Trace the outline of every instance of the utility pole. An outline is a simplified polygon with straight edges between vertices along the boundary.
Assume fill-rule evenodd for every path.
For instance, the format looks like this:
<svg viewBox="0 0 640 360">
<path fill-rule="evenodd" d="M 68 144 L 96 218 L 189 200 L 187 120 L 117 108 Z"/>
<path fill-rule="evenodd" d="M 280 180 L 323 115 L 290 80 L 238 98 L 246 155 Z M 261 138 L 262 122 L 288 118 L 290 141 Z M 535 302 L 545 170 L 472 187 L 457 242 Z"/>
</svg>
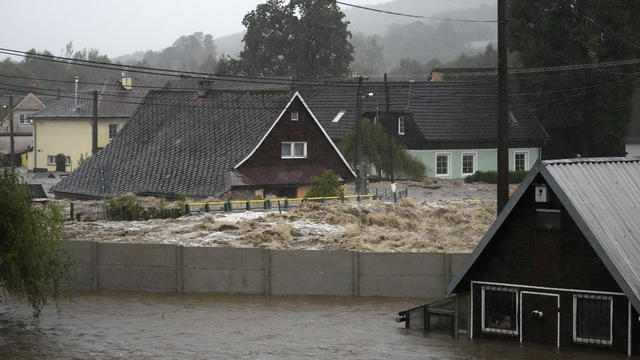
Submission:
<svg viewBox="0 0 640 360">
<path fill-rule="evenodd" d="M 396 189 L 394 175 L 394 164 L 393 141 L 394 123 L 390 116 L 390 98 L 388 82 L 387 77 L 387 72 L 384 75 L 385 99 L 385 114 L 384 118 L 388 125 L 388 154 L 389 170 L 391 189 L 393 193 L 395 203 L 397 201 L 396 194 Z"/>
<path fill-rule="evenodd" d="M 497 209 L 498 215 L 504 208 L 508 200 L 509 192 L 508 176 L 509 168 L 508 154 L 509 150 L 508 143 L 508 73 L 507 30 L 508 25 L 506 0 L 498 0 L 498 109 L 497 132 Z"/>
<path fill-rule="evenodd" d="M 359 196 L 361 188 L 361 181 L 360 164 L 362 148 L 362 137 L 361 114 L 361 102 L 362 100 L 360 95 L 363 79 L 360 75 L 358 78 L 357 92 L 356 105 L 356 127 L 355 140 L 356 144 L 355 155 L 355 161 L 356 183 L 356 192 Z"/>
<path fill-rule="evenodd" d="M 13 96 L 9 94 L 9 117 L 10 139 L 10 161 L 12 169 L 15 168 L 15 150 L 14 127 L 14 123 L 13 100 Z"/>
<path fill-rule="evenodd" d="M 96 154 L 98 149 L 97 145 L 98 139 L 98 94 L 97 90 L 93 90 L 93 106 L 92 129 L 92 155 Z"/>
</svg>

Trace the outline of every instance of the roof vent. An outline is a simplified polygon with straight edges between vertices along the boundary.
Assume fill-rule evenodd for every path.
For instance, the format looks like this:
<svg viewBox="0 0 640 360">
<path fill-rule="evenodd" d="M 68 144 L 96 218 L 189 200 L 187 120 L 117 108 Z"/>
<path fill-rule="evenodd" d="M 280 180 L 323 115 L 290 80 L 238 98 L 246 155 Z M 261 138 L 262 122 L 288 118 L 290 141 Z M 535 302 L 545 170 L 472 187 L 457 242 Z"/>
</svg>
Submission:
<svg viewBox="0 0 640 360">
<path fill-rule="evenodd" d="M 332 121 L 332 123 L 336 123 L 340 121 L 343 116 L 345 115 L 346 111 L 347 110 L 340 110 L 338 114 L 336 115 Z"/>
</svg>

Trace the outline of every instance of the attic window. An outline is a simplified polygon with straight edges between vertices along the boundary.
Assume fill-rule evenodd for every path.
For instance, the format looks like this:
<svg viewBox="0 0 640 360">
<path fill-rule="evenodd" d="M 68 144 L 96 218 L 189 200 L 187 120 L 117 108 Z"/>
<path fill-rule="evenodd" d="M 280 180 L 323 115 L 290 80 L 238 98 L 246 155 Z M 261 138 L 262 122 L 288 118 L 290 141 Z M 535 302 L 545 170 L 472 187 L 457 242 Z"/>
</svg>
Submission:
<svg viewBox="0 0 640 360">
<path fill-rule="evenodd" d="M 340 110 L 337 115 L 336 115 L 332 121 L 332 123 L 336 123 L 340 121 L 343 116 L 345 115 L 346 111 L 347 110 Z"/>
<path fill-rule="evenodd" d="M 404 116 L 400 116 L 398 119 L 398 134 L 401 135 L 405 135 L 405 120 Z"/>
<path fill-rule="evenodd" d="M 292 111 L 291 114 L 291 121 L 298 121 L 299 117 L 299 115 L 297 111 Z"/>
</svg>

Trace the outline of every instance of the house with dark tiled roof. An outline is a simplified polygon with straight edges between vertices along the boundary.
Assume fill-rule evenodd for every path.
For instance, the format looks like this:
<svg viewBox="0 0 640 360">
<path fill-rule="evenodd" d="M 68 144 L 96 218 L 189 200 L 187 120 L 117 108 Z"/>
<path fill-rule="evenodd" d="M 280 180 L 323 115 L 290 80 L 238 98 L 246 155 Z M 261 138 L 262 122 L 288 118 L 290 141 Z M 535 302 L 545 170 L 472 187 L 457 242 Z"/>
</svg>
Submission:
<svg viewBox="0 0 640 360">
<path fill-rule="evenodd" d="M 362 103 L 362 116 L 380 122 L 399 144 L 404 145 L 412 155 L 425 163 L 429 169 L 429 175 L 445 178 L 462 178 L 477 171 L 496 170 L 497 142 L 497 84 L 491 81 L 457 82 L 408 81 L 404 82 L 390 82 L 390 112 L 387 118 L 383 117 L 385 106 L 385 93 L 384 84 L 380 82 L 364 82 L 361 94 L 373 93 L 373 96 L 365 98 Z M 305 98 L 332 139 L 337 143 L 356 126 L 356 84 L 351 81 L 300 88 Z M 509 169 L 528 171 L 540 156 L 540 150 L 549 137 L 528 106 L 513 99 L 510 107 L 509 136 Z"/>
<path fill-rule="evenodd" d="M 99 149 L 105 146 L 114 139 L 138 107 L 148 90 L 147 86 L 137 79 L 124 76 L 120 78 L 108 78 L 98 84 L 94 84 L 80 90 L 76 93 L 68 95 L 51 104 L 45 109 L 33 115 L 33 152 L 29 158 L 28 169 L 38 168 L 42 169 L 55 170 L 55 155 L 62 153 L 66 158 L 66 171 L 73 171 L 78 165 L 79 160 L 91 156 L 94 148 Z M 94 137 L 93 117 L 94 113 L 93 96 L 93 91 L 97 91 L 97 122 L 96 137 Z"/>
<path fill-rule="evenodd" d="M 224 90 L 209 90 L 205 92 L 195 90 L 151 90 L 138 109 L 116 139 L 50 190 L 58 197 L 100 197 L 104 194 L 110 196 L 130 192 L 143 195 L 177 196 L 181 194 L 196 197 L 223 196 L 262 197 L 268 194 L 293 197 L 304 196 L 312 176 L 321 175 L 325 170 L 332 169 L 345 181 L 353 179 L 354 173 L 301 95 L 279 90 L 236 91 Z M 108 182 L 104 193 L 101 173 L 107 175 Z"/>
</svg>

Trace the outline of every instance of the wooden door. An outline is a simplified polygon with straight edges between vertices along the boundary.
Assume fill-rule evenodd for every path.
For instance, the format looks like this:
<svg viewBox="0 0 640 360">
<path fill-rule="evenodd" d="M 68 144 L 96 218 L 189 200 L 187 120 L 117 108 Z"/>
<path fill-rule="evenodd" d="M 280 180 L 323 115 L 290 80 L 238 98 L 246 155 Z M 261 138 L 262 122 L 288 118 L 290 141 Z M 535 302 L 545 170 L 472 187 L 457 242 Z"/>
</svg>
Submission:
<svg viewBox="0 0 640 360">
<path fill-rule="evenodd" d="M 527 292 L 523 291 L 521 294 L 521 305 L 522 329 L 521 342 L 542 343 L 558 346 L 559 306 L 559 295 L 554 294 Z"/>
</svg>

